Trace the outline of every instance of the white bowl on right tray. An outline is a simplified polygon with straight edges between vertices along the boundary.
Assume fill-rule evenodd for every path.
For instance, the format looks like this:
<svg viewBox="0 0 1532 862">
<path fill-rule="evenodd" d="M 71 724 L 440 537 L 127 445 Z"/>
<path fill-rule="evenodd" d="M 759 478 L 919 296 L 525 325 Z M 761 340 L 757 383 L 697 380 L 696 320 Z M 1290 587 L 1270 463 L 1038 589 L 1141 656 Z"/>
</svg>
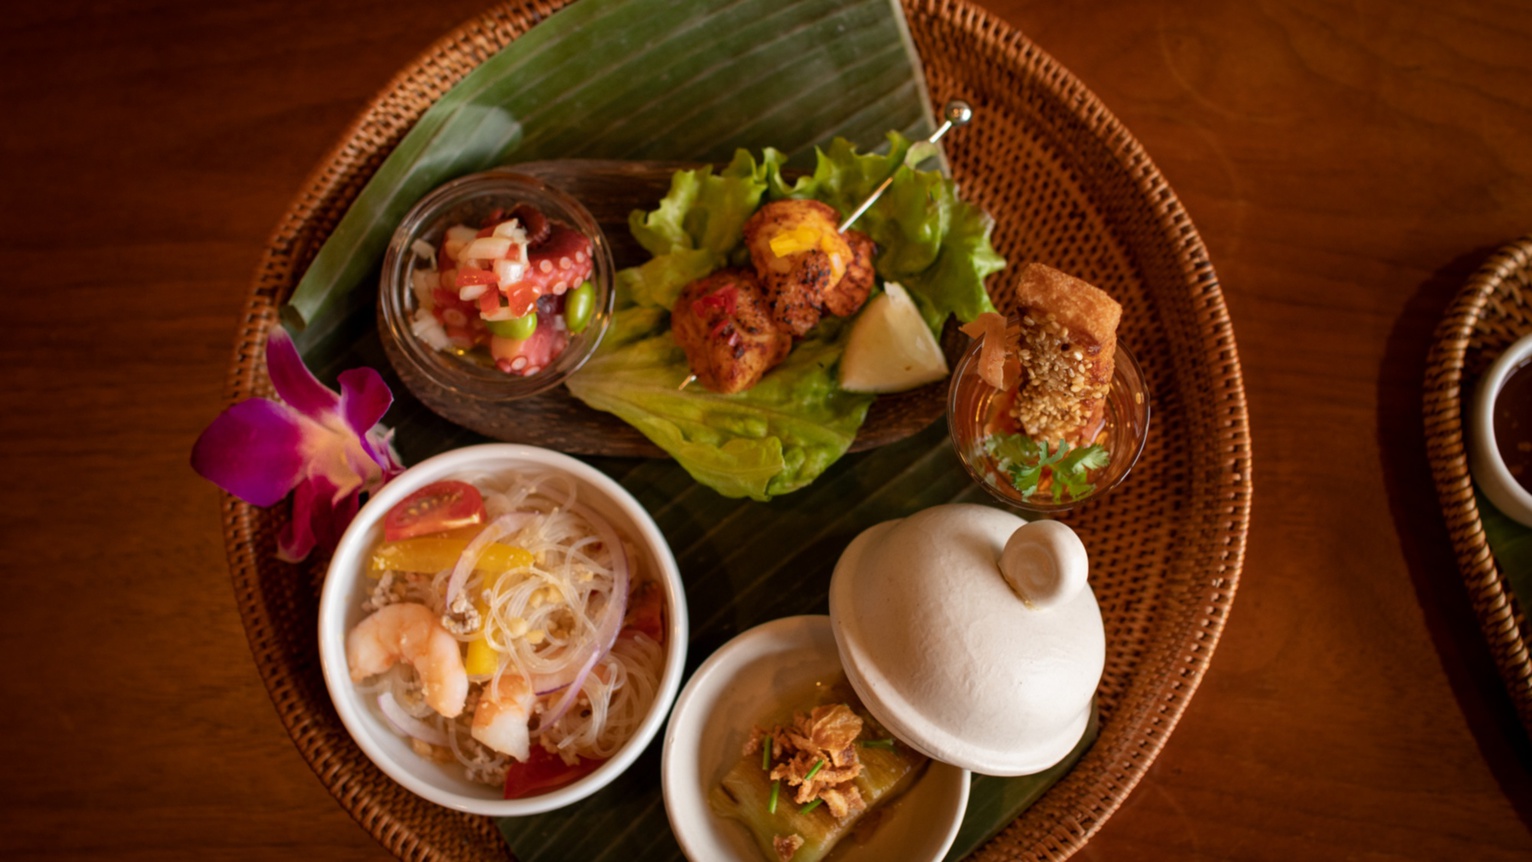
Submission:
<svg viewBox="0 0 1532 862">
<path fill-rule="evenodd" d="M 1495 414 L 1497 407 L 1503 407 L 1501 396 L 1513 374 L 1532 361 L 1532 335 L 1527 335 L 1515 342 L 1493 363 L 1479 383 L 1469 418 L 1469 462 L 1472 475 L 1480 491 L 1504 514 L 1524 525 L 1532 526 L 1532 493 L 1512 472 L 1503 455 L 1496 435 Z M 1526 416 L 1532 422 L 1532 405 L 1528 405 Z"/>
</svg>

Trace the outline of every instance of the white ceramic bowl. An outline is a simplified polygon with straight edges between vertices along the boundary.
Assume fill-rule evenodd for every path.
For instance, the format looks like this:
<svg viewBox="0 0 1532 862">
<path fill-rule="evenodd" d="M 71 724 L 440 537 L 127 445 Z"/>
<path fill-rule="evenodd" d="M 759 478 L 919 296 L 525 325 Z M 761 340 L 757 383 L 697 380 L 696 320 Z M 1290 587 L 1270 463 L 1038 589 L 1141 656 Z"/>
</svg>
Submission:
<svg viewBox="0 0 1532 862">
<path fill-rule="evenodd" d="M 1470 469 L 1480 491 L 1504 514 L 1522 524 L 1532 527 L 1532 494 L 1511 475 L 1500 453 L 1495 437 L 1493 415 L 1496 397 L 1512 372 L 1519 366 L 1532 360 L 1532 334 L 1515 341 L 1491 366 L 1482 379 L 1478 387 L 1470 418 Z"/>
<path fill-rule="evenodd" d="M 672 829 L 684 853 L 694 862 L 764 862 L 761 853 L 744 825 L 712 813 L 707 797 L 735 762 L 751 726 L 789 697 L 842 672 L 829 616 L 799 616 L 773 620 L 742 633 L 720 648 L 697 670 L 678 699 L 666 733 L 662 764 L 664 800 Z M 906 862 L 941 859 L 955 839 L 967 804 L 970 774 L 966 769 L 934 761 L 916 784 L 901 797 L 864 843 L 845 842 L 835 850 L 837 862 L 867 862 L 896 859 Z"/>
<path fill-rule="evenodd" d="M 486 444 L 454 450 L 423 461 L 394 479 L 364 506 L 338 543 L 323 587 L 319 613 L 319 646 L 324 679 L 340 718 L 363 752 L 383 771 L 413 793 L 440 805 L 475 814 L 494 816 L 523 816 L 557 809 L 584 798 L 601 789 L 632 764 L 657 733 L 675 699 L 683 674 L 689 627 L 682 581 L 669 546 L 648 513 L 616 482 L 583 462 L 550 450 L 511 444 Z M 506 801 L 498 788 L 467 781 L 460 766 L 435 763 L 416 755 L 379 715 L 350 679 L 345 654 L 345 634 L 365 616 L 361 606 L 370 589 L 364 568 L 370 548 L 381 538 L 383 516 L 390 508 L 417 489 L 435 481 L 492 473 L 513 469 L 562 473 L 576 481 L 580 501 L 602 516 L 638 548 L 642 568 L 658 579 L 664 590 L 669 621 L 665 666 L 656 701 L 638 730 L 618 754 L 587 776 L 552 792 Z"/>
</svg>

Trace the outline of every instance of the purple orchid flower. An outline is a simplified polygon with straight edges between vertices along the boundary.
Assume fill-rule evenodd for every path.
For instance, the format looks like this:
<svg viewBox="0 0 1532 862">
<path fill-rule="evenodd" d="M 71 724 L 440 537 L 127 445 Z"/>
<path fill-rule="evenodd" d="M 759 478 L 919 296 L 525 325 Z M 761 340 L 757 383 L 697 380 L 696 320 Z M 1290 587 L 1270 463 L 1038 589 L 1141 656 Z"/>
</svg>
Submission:
<svg viewBox="0 0 1532 862">
<path fill-rule="evenodd" d="M 278 536 L 278 557 L 294 563 L 305 559 L 316 546 L 331 551 L 359 508 L 361 494 L 374 492 L 404 468 L 391 444 L 392 433 L 379 423 L 394 399 L 382 377 L 372 368 L 349 369 L 339 375 L 340 394 L 321 384 L 304 364 L 289 334 L 278 324 L 267 335 L 267 368 L 280 402 L 256 397 L 232 405 L 213 421 L 194 444 L 190 464 L 196 472 L 247 503 L 265 508 L 294 493 L 292 517 Z"/>
</svg>

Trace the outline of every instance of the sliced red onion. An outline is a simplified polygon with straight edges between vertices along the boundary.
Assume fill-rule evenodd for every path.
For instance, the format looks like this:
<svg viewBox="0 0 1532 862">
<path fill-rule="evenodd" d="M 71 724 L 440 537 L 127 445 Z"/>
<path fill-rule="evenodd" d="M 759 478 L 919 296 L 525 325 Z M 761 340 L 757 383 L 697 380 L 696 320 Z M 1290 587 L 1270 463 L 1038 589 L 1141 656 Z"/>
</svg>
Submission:
<svg viewBox="0 0 1532 862">
<path fill-rule="evenodd" d="M 445 733 L 408 713 L 397 702 L 389 692 L 384 692 L 378 696 L 377 703 L 384 717 L 400 733 L 435 746 L 446 747 L 450 744 Z"/>
<path fill-rule="evenodd" d="M 445 595 L 447 607 L 451 608 L 456 597 L 476 565 L 484 549 L 490 544 L 504 536 L 518 532 L 537 514 L 533 512 L 516 511 L 505 514 L 492 521 L 471 540 L 459 558 L 448 584 Z"/>
<path fill-rule="evenodd" d="M 532 674 L 532 683 L 535 693 L 539 697 L 556 692 L 567 687 L 573 680 L 577 669 L 572 667 L 567 670 L 549 674 Z"/>
<path fill-rule="evenodd" d="M 586 659 L 558 702 L 543 721 L 546 726 L 556 723 L 570 708 L 588 676 L 600 660 L 608 653 L 615 641 L 625 615 L 630 575 L 626 549 L 615 531 L 608 522 L 583 505 L 571 503 L 567 509 L 591 524 L 610 551 L 614 576 L 613 589 L 592 640 L 592 652 Z"/>
</svg>

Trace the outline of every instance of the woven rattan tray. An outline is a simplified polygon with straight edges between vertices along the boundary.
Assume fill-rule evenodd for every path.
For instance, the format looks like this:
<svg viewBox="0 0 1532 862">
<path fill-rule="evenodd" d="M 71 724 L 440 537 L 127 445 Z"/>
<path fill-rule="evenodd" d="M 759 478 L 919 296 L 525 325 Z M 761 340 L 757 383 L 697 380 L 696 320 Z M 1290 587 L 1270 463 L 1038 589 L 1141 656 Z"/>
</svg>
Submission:
<svg viewBox="0 0 1532 862">
<path fill-rule="evenodd" d="M 1470 593 L 1473 609 L 1524 727 L 1532 734 L 1532 662 L 1528 649 L 1532 628 L 1489 548 L 1469 471 L 1463 415 L 1465 400 L 1471 399 L 1474 385 L 1495 358 L 1520 337 L 1532 332 L 1532 235 L 1508 245 L 1489 259 L 1459 292 L 1439 325 L 1429 357 L 1425 382 L 1424 413 L 1428 457 L 1462 577 Z"/>
<path fill-rule="evenodd" d="M 1072 514 L 1069 521 L 1087 540 L 1108 640 L 1107 666 L 1099 693 L 1100 735 L 1078 766 L 975 856 L 981 859 L 1064 859 L 1080 848 L 1120 804 L 1147 770 L 1191 700 L 1222 631 L 1241 572 L 1251 499 L 1251 461 L 1246 404 L 1234 336 L 1214 271 L 1193 224 L 1142 147 L 1079 81 L 1015 30 L 961 1 L 909 0 L 905 10 L 935 101 L 965 98 L 986 118 L 949 143 L 947 155 L 966 196 L 996 216 L 996 246 L 1014 265 L 1036 259 L 1078 274 L 1114 294 L 1125 307 L 1123 336 L 1145 367 L 1156 403 L 1150 443 L 1130 480 L 1107 499 Z M 264 511 L 227 498 L 224 509 L 226 538 L 237 600 L 260 673 L 298 749 L 342 805 L 389 850 L 405 858 L 503 857 L 508 853 L 494 822 L 427 804 L 390 781 L 367 760 L 341 727 L 321 681 L 315 636 L 320 565 L 295 570 L 274 558 L 275 534 L 287 515 L 284 507 Z M 386 155 L 433 100 L 484 59 L 564 4 L 528 1 L 497 6 L 442 40 L 389 84 L 314 174 L 276 230 L 257 272 L 226 389 L 229 401 L 269 393 L 262 360 L 266 330 L 310 258 Z"/>
</svg>

